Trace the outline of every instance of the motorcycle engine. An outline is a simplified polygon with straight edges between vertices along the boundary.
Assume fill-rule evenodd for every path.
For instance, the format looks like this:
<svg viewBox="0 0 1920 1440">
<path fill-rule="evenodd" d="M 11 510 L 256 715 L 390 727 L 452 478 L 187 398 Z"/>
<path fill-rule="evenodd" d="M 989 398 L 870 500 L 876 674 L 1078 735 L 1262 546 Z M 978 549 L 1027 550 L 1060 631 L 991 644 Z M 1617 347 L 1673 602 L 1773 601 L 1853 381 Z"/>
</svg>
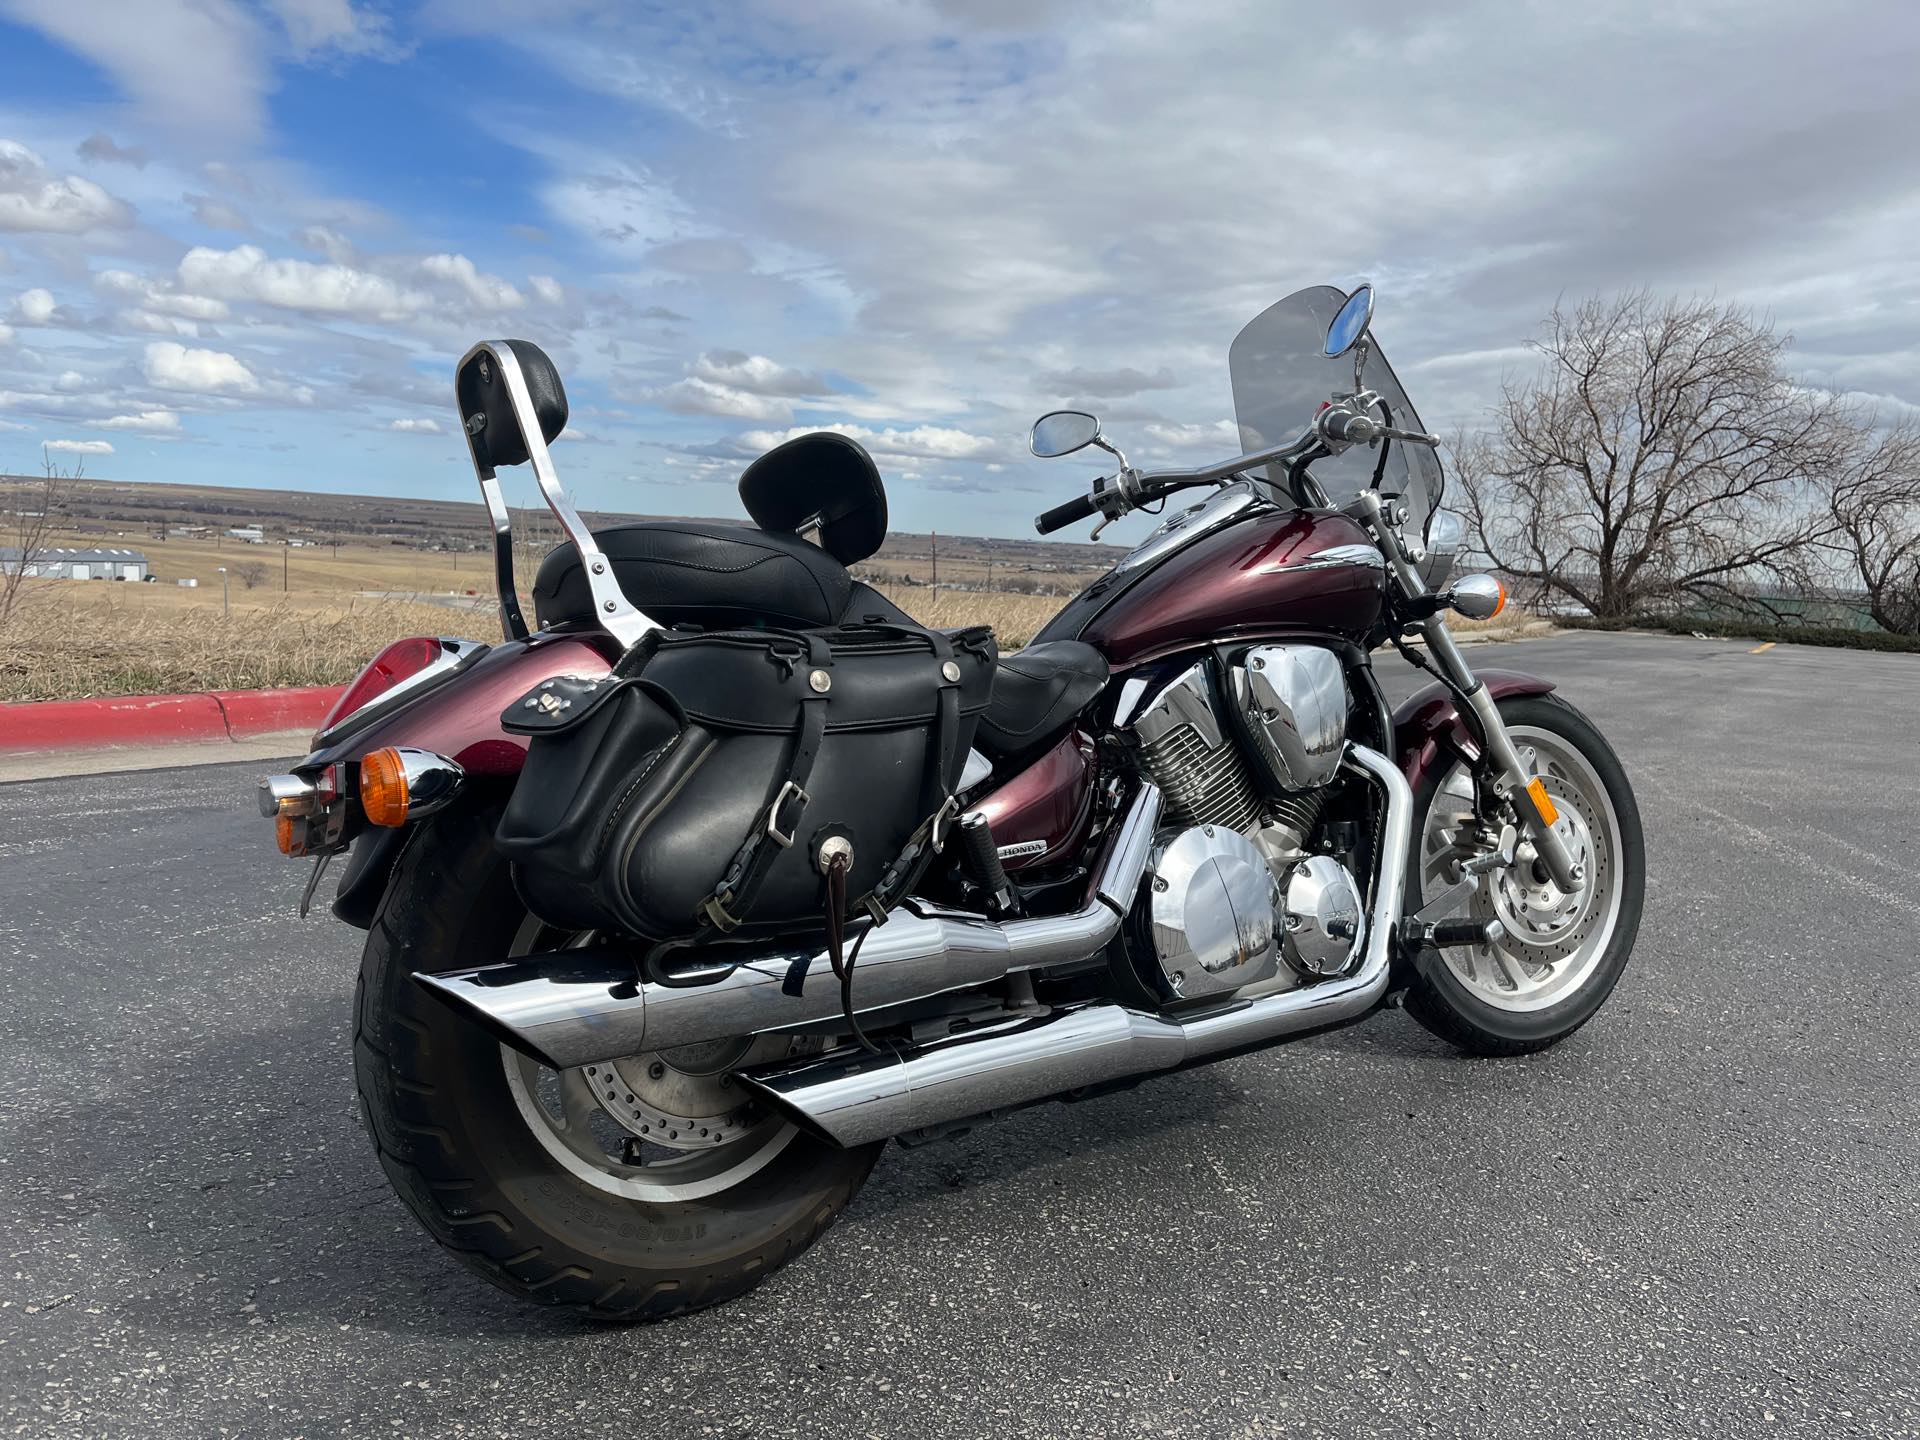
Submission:
<svg viewBox="0 0 1920 1440">
<path fill-rule="evenodd" d="M 1308 849 L 1344 751 L 1350 699 L 1339 658 L 1321 646 L 1253 646 L 1227 667 L 1231 710 L 1205 661 L 1196 663 L 1160 691 L 1132 720 L 1141 765 L 1163 792 L 1167 828 L 1156 842 L 1148 906 L 1151 938 L 1167 994 L 1191 1000 L 1275 981 L 1280 987 L 1351 971 L 1362 950 L 1365 929 L 1360 886 L 1340 860 Z"/>
</svg>

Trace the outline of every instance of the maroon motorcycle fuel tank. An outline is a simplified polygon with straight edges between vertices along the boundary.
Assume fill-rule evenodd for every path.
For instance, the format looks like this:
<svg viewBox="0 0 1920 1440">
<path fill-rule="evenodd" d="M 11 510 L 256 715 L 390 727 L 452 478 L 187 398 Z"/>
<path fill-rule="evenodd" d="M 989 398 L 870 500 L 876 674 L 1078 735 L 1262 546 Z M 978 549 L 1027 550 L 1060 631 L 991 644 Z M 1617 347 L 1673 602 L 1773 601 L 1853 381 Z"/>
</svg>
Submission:
<svg viewBox="0 0 1920 1440">
<path fill-rule="evenodd" d="M 1312 631 L 1360 640 L 1377 621 L 1384 601 L 1385 564 L 1377 548 L 1360 524 L 1337 512 L 1292 510 L 1263 513 L 1197 539 L 1168 557 L 1088 621 L 1079 637 L 1103 651 L 1114 668 L 1125 668 L 1208 642 Z"/>
</svg>

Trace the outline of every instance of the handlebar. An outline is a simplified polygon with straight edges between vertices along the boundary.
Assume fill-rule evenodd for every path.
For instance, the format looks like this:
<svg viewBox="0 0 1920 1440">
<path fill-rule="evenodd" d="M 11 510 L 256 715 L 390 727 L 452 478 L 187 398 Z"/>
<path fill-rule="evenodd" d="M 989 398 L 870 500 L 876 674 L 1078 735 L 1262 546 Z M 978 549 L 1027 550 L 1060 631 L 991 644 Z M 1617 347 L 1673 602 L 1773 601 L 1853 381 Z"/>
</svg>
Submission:
<svg viewBox="0 0 1920 1440">
<path fill-rule="evenodd" d="M 1035 519 L 1036 532 L 1045 535 L 1099 513 L 1099 509 L 1092 495 L 1083 495 L 1074 498 L 1045 512 Z"/>
<path fill-rule="evenodd" d="M 1043 536 L 1095 514 L 1115 518 L 1181 488 L 1230 481 L 1241 474 L 1274 464 L 1295 469 L 1299 463 L 1329 453 L 1328 445 L 1363 445 L 1386 439 L 1430 446 L 1440 445 L 1439 436 L 1399 429 L 1350 406 L 1350 402 L 1328 406 L 1295 440 L 1198 469 L 1143 472 L 1127 469 L 1112 480 L 1097 481 L 1094 491 L 1048 510 L 1035 520 L 1036 531 Z M 1368 393 L 1356 398 L 1359 403 L 1371 403 L 1378 398 Z"/>
</svg>

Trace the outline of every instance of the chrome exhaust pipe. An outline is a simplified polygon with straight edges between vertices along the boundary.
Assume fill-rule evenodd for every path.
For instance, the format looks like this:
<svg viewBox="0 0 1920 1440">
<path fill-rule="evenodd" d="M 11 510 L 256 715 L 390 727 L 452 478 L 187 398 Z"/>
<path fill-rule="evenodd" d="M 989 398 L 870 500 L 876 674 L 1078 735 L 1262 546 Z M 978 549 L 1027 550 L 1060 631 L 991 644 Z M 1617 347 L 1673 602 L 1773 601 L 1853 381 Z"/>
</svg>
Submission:
<svg viewBox="0 0 1920 1440">
<path fill-rule="evenodd" d="M 842 1015 L 841 993 L 824 950 L 801 949 L 756 955 L 710 984 L 666 985 L 640 982 L 632 952 L 606 946 L 545 953 L 466 971 L 413 976 L 425 989 L 515 1048 L 552 1068 L 561 1069 L 674 1047 L 816 1024 Z M 901 908 L 866 937 L 859 954 L 853 990 L 857 1014 L 999 981 L 1010 972 L 1074 963 L 1100 953 L 1118 932 L 1127 907 L 1110 896 L 1133 896 L 1143 877 L 1162 803 L 1157 788 L 1145 783 L 1122 820 L 1089 904 L 1068 915 L 994 923 L 984 917 L 945 910 Z"/>
<path fill-rule="evenodd" d="M 1146 1014 L 1106 1001 L 1066 1008 L 1041 1017 L 1003 1021 L 896 1055 L 841 1052 L 740 1075 L 745 1086 L 812 1132 L 848 1147 L 1023 1105 L 1085 1087 L 1176 1067 L 1356 1018 L 1375 1006 L 1385 992 L 1411 841 L 1413 798 L 1406 780 L 1388 757 L 1354 744 L 1345 763 L 1380 785 L 1387 805 L 1363 962 L 1352 975 L 1182 1018 Z"/>
</svg>

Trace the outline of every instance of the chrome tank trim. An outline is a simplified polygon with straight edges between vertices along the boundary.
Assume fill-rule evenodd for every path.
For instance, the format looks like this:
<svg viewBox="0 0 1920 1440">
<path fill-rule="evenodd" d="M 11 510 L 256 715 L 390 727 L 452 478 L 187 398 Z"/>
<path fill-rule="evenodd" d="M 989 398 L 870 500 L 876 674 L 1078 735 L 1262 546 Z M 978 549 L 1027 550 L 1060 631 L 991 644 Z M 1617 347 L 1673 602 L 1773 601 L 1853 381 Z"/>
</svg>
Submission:
<svg viewBox="0 0 1920 1440">
<path fill-rule="evenodd" d="M 1134 1011 L 1108 1001 L 1061 1009 L 1045 1016 L 1006 1021 L 896 1055 L 844 1051 L 741 1075 L 741 1082 L 815 1133 L 848 1147 L 1030 1103 L 1082 1087 L 1180 1066 L 1359 1017 L 1375 1006 L 1385 992 L 1411 839 L 1413 800 L 1409 785 L 1391 758 L 1354 744 L 1345 762 L 1384 791 L 1385 807 L 1364 958 L 1353 975 L 1251 1000 L 1230 1002 L 1207 1014 L 1176 1017 Z"/>
<path fill-rule="evenodd" d="M 1303 560 L 1277 562 L 1259 567 L 1260 573 L 1295 573 L 1343 567 L 1356 566 L 1385 572 L 1388 564 L 1375 545 L 1368 543 L 1349 543 L 1332 546 L 1315 552 Z"/>
<path fill-rule="evenodd" d="M 1156 565 L 1172 554 L 1201 538 L 1240 520 L 1251 512 L 1270 507 L 1249 482 L 1242 481 L 1225 486 L 1203 500 L 1168 517 L 1139 545 L 1120 559 L 1114 566 L 1114 573 Z"/>
<path fill-rule="evenodd" d="M 618 951 L 558 951 L 467 971 L 413 976 L 417 983 L 518 1050 L 558 1070 L 650 1051 L 819 1023 L 842 1014 L 840 991 L 824 952 L 790 949 L 758 955 L 710 984 L 669 986 L 640 982 L 632 954 Z M 993 982 L 1014 971 L 1077 963 L 1099 953 L 1117 934 L 1128 904 L 1141 883 L 1161 805 L 1158 788 L 1143 782 L 1118 830 L 1118 837 L 1087 904 L 1071 914 L 999 923 L 964 912 L 900 909 L 869 933 L 860 950 L 854 989 L 859 1014 Z"/>
</svg>

